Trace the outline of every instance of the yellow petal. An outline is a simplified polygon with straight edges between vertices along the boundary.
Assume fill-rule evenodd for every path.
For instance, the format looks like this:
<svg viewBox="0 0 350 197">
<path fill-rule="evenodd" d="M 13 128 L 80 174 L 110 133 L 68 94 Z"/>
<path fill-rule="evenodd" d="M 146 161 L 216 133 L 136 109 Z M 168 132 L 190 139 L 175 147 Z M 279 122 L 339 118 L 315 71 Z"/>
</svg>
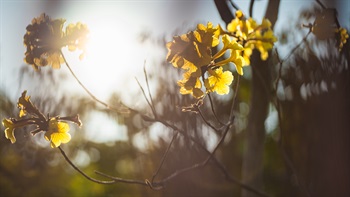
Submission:
<svg viewBox="0 0 350 197">
<path fill-rule="evenodd" d="M 6 128 L 5 131 L 5 137 L 11 141 L 11 143 L 15 143 L 16 141 L 16 139 L 14 135 L 14 129 L 12 128 Z"/>
<path fill-rule="evenodd" d="M 56 148 L 56 147 L 60 146 L 61 143 L 68 143 L 71 139 L 71 135 L 68 133 L 53 133 L 53 135 L 52 133 L 50 137 L 51 139 L 51 146 L 52 148 Z"/>
<path fill-rule="evenodd" d="M 14 132 L 15 128 L 13 123 L 11 119 L 5 119 L 7 118 L 3 119 L 2 123 L 5 128 L 5 137 L 11 141 L 11 143 L 15 143 L 16 141 L 16 137 L 15 139 Z"/>
</svg>

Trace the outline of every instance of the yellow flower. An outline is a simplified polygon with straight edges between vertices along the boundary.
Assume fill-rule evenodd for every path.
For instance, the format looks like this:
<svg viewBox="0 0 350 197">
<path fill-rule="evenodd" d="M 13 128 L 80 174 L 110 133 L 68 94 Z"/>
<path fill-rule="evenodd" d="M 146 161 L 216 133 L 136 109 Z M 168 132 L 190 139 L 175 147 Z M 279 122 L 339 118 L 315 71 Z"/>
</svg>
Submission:
<svg viewBox="0 0 350 197">
<path fill-rule="evenodd" d="M 208 71 L 210 76 L 205 81 L 205 86 L 208 92 L 212 92 L 216 91 L 217 94 L 221 95 L 228 94 L 229 92 L 229 84 L 230 86 L 233 80 L 233 76 L 231 72 L 229 71 L 222 72 L 223 68 L 221 67 L 218 68 L 214 70 L 210 69 Z"/>
<path fill-rule="evenodd" d="M 273 32 L 271 28 L 271 22 L 267 19 L 263 19 L 261 24 L 259 26 L 254 19 L 250 18 L 246 19 L 240 10 L 236 12 L 236 18 L 229 23 L 227 27 L 228 31 L 235 36 L 238 42 L 244 45 L 244 51 L 241 52 L 244 59 L 244 65 L 250 65 L 250 59 L 249 59 L 253 49 L 256 49 L 260 51 L 262 60 L 266 60 L 268 57 L 268 51 L 272 49 L 277 39 Z"/>
<path fill-rule="evenodd" d="M 85 53 L 85 46 L 88 40 L 88 38 L 87 36 L 89 32 L 87 25 L 86 25 L 79 22 L 75 24 L 70 24 L 66 27 L 65 36 L 66 41 L 68 46 L 69 51 L 75 51 L 77 48 L 83 51 L 83 53 L 78 57 L 81 59 L 82 59 Z"/>
<path fill-rule="evenodd" d="M 245 66 L 245 62 L 243 57 L 241 55 L 240 51 L 236 50 L 231 50 L 230 56 L 229 58 L 216 63 L 215 65 L 220 66 L 222 66 L 231 62 L 234 63 L 235 66 L 238 74 L 243 75 L 243 66 Z"/>
<path fill-rule="evenodd" d="M 186 94 L 190 94 L 196 98 L 200 98 L 204 96 L 204 94 L 202 90 L 201 91 L 202 84 L 199 78 L 201 75 L 201 71 L 199 70 L 197 71 L 192 73 L 188 71 L 189 72 L 184 73 L 183 77 L 185 77 L 182 80 L 178 81 L 178 85 L 180 86 L 180 93 L 185 95 Z"/>
<path fill-rule="evenodd" d="M 219 43 L 219 39 L 220 31 L 222 31 L 222 29 L 219 24 L 215 27 L 212 26 L 214 25 L 210 22 L 208 22 L 206 27 L 202 24 L 198 24 L 197 26 L 197 30 L 193 32 L 195 36 L 198 41 L 206 46 L 210 47 L 214 47 L 218 45 Z"/>
<path fill-rule="evenodd" d="M 15 139 L 14 132 L 15 126 L 12 120 L 10 119 L 3 119 L 2 123 L 5 128 L 5 137 L 11 141 L 11 143 L 15 143 L 16 141 L 16 137 Z"/>
<path fill-rule="evenodd" d="M 222 36 L 222 41 L 224 45 L 222 49 L 214 55 L 212 59 L 214 60 L 222 56 L 226 51 L 230 49 L 231 50 L 241 50 L 243 49 L 242 45 L 238 44 L 234 39 L 231 41 L 230 37 L 226 34 Z"/>
<path fill-rule="evenodd" d="M 272 30 L 270 29 L 268 29 L 264 31 L 257 31 L 256 33 L 255 42 L 253 39 L 253 46 L 259 50 L 261 54 L 261 58 L 262 60 L 266 60 L 268 57 L 268 51 L 273 48 L 274 44 L 277 40 L 277 39 L 274 35 Z"/>
<path fill-rule="evenodd" d="M 250 18 L 249 17 L 248 21 L 241 10 L 237 10 L 239 11 L 236 11 L 236 18 L 234 19 L 228 24 L 227 29 L 228 31 L 233 33 L 236 37 L 239 37 L 245 40 L 247 39 L 248 35 L 254 31 L 254 28 L 253 28 L 256 24 L 256 22 Z"/>
<path fill-rule="evenodd" d="M 57 118 L 50 118 L 48 125 L 49 123 L 48 129 L 45 134 L 45 139 L 49 141 L 50 141 L 52 149 L 53 148 L 55 148 L 61 145 L 61 143 L 68 143 L 71 139 L 71 135 L 68 133 L 69 129 L 70 129 L 68 124 L 67 123 L 58 121 Z"/>
<path fill-rule="evenodd" d="M 30 96 L 26 96 L 26 92 L 28 91 L 24 91 L 22 94 L 22 96 L 18 99 L 17 106 L 20 109 L 19 116 L 20 117 L 26 116 L 27 114 L 26 105 L 27 107 L 30 102 Z"/>
<path fill-rule="evenodd" d="M 182 68 L 186 70 L 192 70 L 194 71 L 202 66 L 210 64 L 211 57 L 210 50 L 208 52 L 208 47 L 210 47 L 212 43 L 210 42 L 210 46 L 204 45 L 209 43 L 203 43 L 199 42 L 193 32 L 189 32 L 180 36 L 175 36 L 172 42 L 167 43 L 168 53 L 166 59 L 174 65 L 174 67 Z M 197 35 L 200 39 L 202 37 Z"/>
<path fill-rule="evenodd" d="M 339 33 L 340 37 L 339 42 L 339 52 L 343 47 L 343 45 L 348 41 L 346 40 L 350 37 L 349 36 L 346 29 L 341 27 L 335 32 Z"/>
<path fill-rule="evenodd" d="M 202 71 L 205 72 L 206 68 L 205 67 L 211 64 L 212 60 L 211 48 L 219 44 L 219 37 L 222 30 L 220 26 L 213 27 L 212 23 L 209 22 L 206 26 L 202 24 L 198 24 L 197 29 L 186 34 L 179 36 L 175 36 L 172 41 L 167 43 L 168 53 L 166 59 L 175 67 L 185 69 L 184 78 L 177 83 L 180 87 L 180 94 L 190 94 L 196 98 L 200 98 L 204 96 L 204 92 L 201 90 L 202 84 L 199 78 L 202 76 Z"/>
<path fill-rule="evenodd" d="M 25 53 L 25 62 L 33 66 L 36 70 L 44 66 L 50 65 L 54 68 L 60 68 L 60 65 L 65 62 L 60 52 L 62 47 L 69 46 L 69 49 L 72 50 L 76 48 L 83 49 L 87 40 L 88 28 L 80 23 L 78 23 L 75 25 L 71 24 L 66 28 L 66 32 L 62 31 L 65 20 L 63 19 L 57 19 L 53 20 L 48 16 L 44 13 L 37 18 L 34 18 L 31 24 L 27 26 L 26 30 L 27 30 L 24 36 L 24 44 L 27 49 Z"/>
<path fill-rule="evenodd" d="M 3 119 L 2 123 L 5 128 L 4 133 L 5 131 L 5 137 L 11 141 L 11 143 L 15 143 L 16 141 L 16 137 L 15 139 L 14 132 L 16 128 L 18 128 L 30 125 L 33 123 L 30 119 L 21 120 L 17 120 L 12 118 L 7 119 L 6 117 L 5 119 Z"/>
</svg>

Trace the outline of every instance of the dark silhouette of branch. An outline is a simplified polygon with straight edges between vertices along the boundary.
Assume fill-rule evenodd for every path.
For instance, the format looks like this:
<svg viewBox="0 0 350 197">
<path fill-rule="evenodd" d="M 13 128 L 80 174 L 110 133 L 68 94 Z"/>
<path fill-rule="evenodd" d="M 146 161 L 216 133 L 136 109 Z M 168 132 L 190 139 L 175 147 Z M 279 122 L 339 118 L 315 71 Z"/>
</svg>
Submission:
<svg viewBox="0 0 350 197">
<path fill-rule="evenodd" d="M 145 181 L 137 180 L 125 179 L 117 177 L 111 176 L 107 174 L 97 171 L 95 171 L 96 174 L 106 177 L 114 181 L 112 182 L 115 183 L 122 183 L 135 184 L 139 185 L 148 186 L 146 182 Z"/>
<path fill-rule="evenodd" d="M 240 8 L 232 1 L 234 0 L 228 0 L 233 8 L 236 10 L 240 10 Z"/>
<path fill-rule="evenodd" d="M 163 156 L 157 170 L 156 171 L 153 175 L 151 181 L 152 185 L 154 182 L 154 180 L 158 174 L 161 168 L 162 167 L 165 160 L 169 152 L 171 146 L 177 137 L 178 136 L 178 132 L 176 132 L 173 136 Z"/>
<path fill-rule="evenodd" d="M 91 177 L 85 173 L 81 170 L 75 165 L 73 163 L 66 154 L 60 146 L 58 148 L 65 159 L 73 168 L 86 178 L 91 181 L 96 183 L 103 184 L 113 184 L 117 182 L 114 180 L 109 181 L 99 180 Z"/>
<path fill-rule="evenodd" d="M 230 23 L 233 18 L 233 15 L 228 6 L 227 0 L 214 0 L 216 6 L 218 11 L 219 11 L 221 18 L 225 23 L 226 25 Z"/>
<path fill-rule="evenodd" d="M 324 9 L 326 9 L 326 5 L 325 7 L 322 2 L 320 0 L 316 0 L 317 3 Z"/>
<path fill-rule="evenodd" d="M 216 112 L 215 111 L 211 96 L 210 92 L 209 94 L 208 92 L 208 97 L 209 99 L 212 112 L 216 120 L 216 122 L 217 120 L 219 124 L 224 125 L 224 124 L 218 117 Z"/>
<path fill-rule="evenodd" d="M 156 116 L 156 113 L 153 107 L 153 106 L 147 97 L 144 89 L 141 85 L 137 78 L 135 77 L 136 82 L 137 80 L 138 85 L 140 88 L 145 99 L 147 103 L 151 109 L 153 113 L 154 116 Z"/>
<path fill-rule="evenodd" d="M 238 73 L 237 78 L 236 87 L 234 91 L 235 91 L 235 94 L 234 94 L 231 106 L 230 115 L 228 124 L 233 124 L 233 121 L 235 120 L 233 120 L 235 116 L 234 115 L 234 111 L 235 103 L 237 99 L 238 92 L 240 81 L 240 76 Z"/>
<path fill-rule="evenodd" d="M 149 85 L 148 77 L 146 69 L 146 61 L 144 64 L 144 74 L 146 83 L 149 96 L 150 101 L 152 105 L 151 104 L 151 108 L 152 110 L 154 115 L 156 116 L 157 113 L 156 112 L 155 107 L 152 96 Z"/>
<path fill-rule="evenodd" d="M 249 16 L 253 18 L 253 5 L 254 7 L 255 0 L 251 0 L 250 2 L 249 9 Z"/>
</svg>

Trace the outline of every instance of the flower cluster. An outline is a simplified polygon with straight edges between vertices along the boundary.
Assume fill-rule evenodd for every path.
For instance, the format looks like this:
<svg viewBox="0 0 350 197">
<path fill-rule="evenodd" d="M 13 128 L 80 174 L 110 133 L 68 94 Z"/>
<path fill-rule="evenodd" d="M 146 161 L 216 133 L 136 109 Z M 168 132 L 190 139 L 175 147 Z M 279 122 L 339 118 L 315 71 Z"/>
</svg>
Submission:
<svg viewBox="0 0 350 197">
<path fill-rule="evenodd" d="M 208 22 L 206 26 L 202 24 L 197 24 L 197 29 L 181 36 L 175 36 L 172 41 L 167 43 L 168 53 L 166 58 L 168 62 L 172 63 L 174 67 L 184 69 L 183 79 L 178 81 L 181 94 L 190 94 L 198 99 L 203 97 L 206 93 L 215 92 L 221 95 L 228 94 L 230 86 L 233 80 L 232 72 L 228 70 L 224 71 L 223 66 L 233 62 L 235 66 L 238 74 L 243 75 L 243 67 L 250 64 L 249 59 L 253 49 L 258 49 L 261 53 L 261 59 L 266 60 L 268 56 L 268 52 L 273 46 L 277 39 L 274 35 L 271 27 L 271 23 L 265 18 L 260 26 L 252 18 L 246 19 L 241 11 L 236 11 L 236 18 L 227 26 L 228 31 L 224 31 L 219 24 L 215 28 L 212 23 Z M 213 48 L 218 47 L 221 42 L 222 48 L 213 55 Z M 231 54 L 227 59 L 223 58 L 225 53 Z"/>
<path fill-rule="evenodd" d="M 61 54 L 61 48 L 67 46 L 70 51 L 73 51 L 77 49 L 84 50 L 88 35 L 89 31 L 86 25 L 80 23 L 74 24 L 69 24 L 63 32 L 64 19 L 57 19 L 53 20 L 47 15 L 44 13 L 37 18 L 34 18 L 31 24 L 26 27 L 26 32 L 24 36 L 24 44 L 26 47 L 25 58 L 25 62 L 33 66 L 36 70 L 43 66 L 51 65 L 54 68 L 60 68 L 60 66 L 64 61 L 64 60 Z M 84 55 L 84 51 L 80 57 L 81 59 Z"/>
<path fill-rule="evenodd" d="M 236 13 L 236 18 L 234 19 L 228 24 L 227 29 L 228 31 L 244 48 L 241 55 L 243 56 L 244 60 L 244 66 L 250 65 L 250 57 L 254 48 L 260 51 L 262 61 L 268 59 L 268 51 L 273 48 L 274 44 L 277 40 L 276 36 L 275 36 L 271 27 L 271 22 L 267 19 L 263 19 L 261 24 L 258 24 L 254 19 L 250 18 L 246 18 L 242 12 L 239 9 Z"/>
<path fill-rule="evenodd" d="M 341 27 L 335 31 L 339 34 L 339 51 L 341 51 L 344 45 L 347 41 L 347 40 L 349 37 L 349 36 L 346 29 L 345 29 Z"/>
<path fill-rule="evenodd" d="M 50 141 L 51 147 L 54 148 L 60 146 L 61 143 L 66 143 L 70 141 L 71 137 L 68 132 L 70 128 L 66 121 L 72 122 L 80 126 L 82 125 L 78 115 L 71 117 L 47 117 L 41 113 L 35 105 L 31 101 L 29 96 L 26 96 L 26 91 L 24 91 L 18 101 L 17 105 L 20 110 L 19 115 L 20 119 L 11 118 L 7 118 L 3 119 L 2 123 L 5 128 L 5 137 L 11 141 L 11 143 L 15 143 L 16 139 L 14 133 L 15 129 L 32 125 L 36 127 L 31 133 L 34 135 L 42 131 L 46 132 L 45 137 L 46 140 Z"/>
<path fill-rule="evenodd" d="M 244 49 L 235 40 L 231 40 L 227 35 L 221 36 L 222 29 L 219 25 L 215 27 L 209 22 L 206 26 L 202 24 L 198 25 L 196 30 L 180 36 L 175 36 L 172 42 L 167 43 L 167 47 L 169 51 L 167 55 L 167 61 L 171 62 L 175 67 L 184 69 L 186 71 L 183 76 L 184 78 L 178 82 L 181 94 L 191 94 L 196 98 L 200 98 L 204 96 L 204 92 L 202 89 L 202 82 L 200 79 L 201 76 L 204 81 L 206 92 L 211 92 L 215 91 L 219 94 L 227 94 L 229 90 L 227 86 L 231 84 L 233 77 L 231 71 L 223 72 L 221 67 L 229 62 L 237 61 L 241 58 L 235 55 L 237 51 Z M 220 37 L 224 45 L 222 49 L 213 55 L 212 52 L 212 47 L 216 47 L 220 42 Z M 224 55 L 226 51 L 231 51 L 231 57 L 225 60 L 218 61 L 218 59 Z M 215 70 L 219 68 L 219 72 Z M 205 78 L 205 73 L 208 76 Z"/>
</svg>

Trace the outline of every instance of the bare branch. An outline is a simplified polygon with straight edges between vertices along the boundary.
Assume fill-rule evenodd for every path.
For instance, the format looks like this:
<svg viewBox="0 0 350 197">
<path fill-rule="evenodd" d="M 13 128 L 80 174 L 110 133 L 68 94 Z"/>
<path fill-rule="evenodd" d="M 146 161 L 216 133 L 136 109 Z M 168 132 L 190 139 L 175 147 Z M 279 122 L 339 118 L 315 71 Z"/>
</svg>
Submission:
<svg viewBox="0 0 350 197">
<path fill-rule="evenodd" d="M 250 2 L 249 9 L 249 16 L 253 18 L 253 5 L 254 7 L 255 0 L 251 0 Z"/>
<path fill-rule="evenodd" d="M 156 171 L 153 175 L 151 181 L 151 183 L 153 183 L 155 178 L 158 174 L 161 168 L 162 167 L 165 160 L 169 152 L 170 148 L 175 140 L 178 134 L 178 132 L 176 132 L 173 136 L 163 156 L 157 170 Z"/>
<path fill-rule="evenodd" d="M 135 78 L 140 88 L 145 99 L 152 111 L 154 115 L 155 117 L 156 115 L 156 114 L 153 107 L 151 103 L 147 97 L 145 91 L 136 77 Z"/>
<path fill-rule="evenodd" d="M 328 8 L 324 5 L 323 4 L 320 0 L 316 0 L 316 2 L 323 8 L 321 9 L 326 9 Z"/>
<path fill-rule="evenodd" d="M 237 99 L 238 92 L 240 80 L 240 75 L 238 74 L 237 78 L 236 87 L 234 91 L 235 91 L 234 94 L 231 106 L 230 115 L 230 117 L 228 121 L 228 124 L 233 124 L 234 116 L 234 111 L 235 103 Z"/>
<path fill-rule="evenodd" d="M 91 181 L 96 183 L 103 184 L 113 184 L 117 182 L 114 180 L 108 181 L 100 180 L 93 178 L 89 176 L 81 170 L 75 165 L 73 163 L 68 157 L 61 147 L 59 146 L 58 148 L 65 159 L 73 168 L 86 178 Z"/>
<path fill-rule="evenodd" d="M 233 8 L 236 10 L 240 10 L 238 6 L 232 1 L 234 0 L 228 0 Z"/>
<path fill-rule="evenodd" d="M 152 105 L 151 104 L 151 108 L 153 112 L 154 116 L 158 116 L 157 115 L 155 108 L 155 107 L 152 96 L 149 85 L 148 77 L 146 69 L 146 61 L 144 64 L 144 74 L 146 82 L 147 88 L 149 94 L 149 98 Z"/>
<path fill-rule="evenodd" d="M 208 93 L 208 97 L 209 99 L 212 112 L 216 120 L 222 125 L 223 125 L 225 124 L 221 122 L 216 113 L 214 107 L 212 100 L 211 95 L 212 94 Z"/>
<path fill-rule="evenodd" d="M 60 51 L 60 53 L 62 56 L 66 65 L 70 72 L 79 84 L 88 94 L 93 100 L 101 104 L 107 108 L 115 111 L 119 113 L 126 114 L 130 113 L 128 109 L 124 108 L 124 106 L 121 106 L 117 108 L 109 105 L 105 102 L 99 99 L 88 89 L 86 87 L 79 79 L 74 72 L 67 61 L 62 51 Z"/>
<path fill-rule="evenodd" d="M 309 31 L 300 42 L 300 43 L 296 45 L 286 57 L 287 58 L 285 58 L 281 61 L 282 63 L 288 60 L 295 51 L 300 47 L 303 42 L 306 42 L 307 38 L 310 34 L 312 31 L 312 26 L 310 26 L 309 29 Z"/>
</svg>

